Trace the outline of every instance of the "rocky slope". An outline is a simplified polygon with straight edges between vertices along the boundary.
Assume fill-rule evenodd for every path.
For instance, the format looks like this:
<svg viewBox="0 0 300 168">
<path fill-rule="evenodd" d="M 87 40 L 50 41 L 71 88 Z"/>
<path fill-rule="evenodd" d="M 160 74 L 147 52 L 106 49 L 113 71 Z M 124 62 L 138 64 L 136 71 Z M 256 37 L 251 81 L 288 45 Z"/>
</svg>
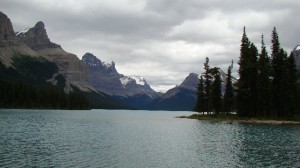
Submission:
<svg viewBox="0 0 300 168">
<path fill-rule="evenodd" d="M 160 94 L 153 90 L 149 85 L 144 78 L 137 76 L 133 76 L 131 77 L 120 74 L 117 72 L 114 62 L 108 63 L 103 62 L 91 53 L 86 53 L 82 58 L 82 62 L 85 63 L 88 69 L 88 83 L 97 89 L 112 96 L 117 100 L 134 108 L 139 109 L 145 109 L 146 105 L 156 99 Z"/>
<path fill-rule="evenodd" d="M 40 21 L 35 24 L 35 26 L 16 33 L 17 37 L 22 40 L 22 41 L 39 55 L 44 57 L 50 61 L 56 63 L 59 68 L 59 72 L 67 79 L 67 86 L 73 85 L 83 91 L 91 91 L 89 90 L 97 91 L 87 83 L 87 69 L 85 65 L 80 61 L 76 55 L 69 53 L 64 51 L 61 46 L 50 41 L 47 34 L 44 23 Z M 67 87 L 66 90 L 69 91 L 72 87 Z"/>
<path fill-rule="evenodd" d="M 91 85 L 96 88 L 110 95 L 115 96 L 119 96 L 128 97 L 133 96 L 137 94 L 145 94 L 151 96 L 156 96 L 157 94 L 148 84 L 144 78 L 137 76 L 133 76 L 131 77 L 120 74 L 117 72 L 114 62 L 108 63 L 103 62 L 91 53 L 87 53 L 82 57 L 82 61 L 86 64 L 88 68 L 88 80 Z"/>
<path fill-rule="evenodd" d="M 26 55 L 37 56 L 37 53 L 35 52 L 18 38 L 17 38 L 13 29 L 12 24 L 10 20 L 4 13 L 0 12 L 0 58 L 2 63 L 7 67 L 11 67 L 12 65 L 12 58 L 14 55 L 21 54 Z"/>
<path fill-rule="evenodd" d="M 181 111 L 192 111 L 196 103 L 197 97 L 197 86 L 199 82 L 198 74 L 192 73 L 190 73 L 181 84 L 169 90 L 158 99 L 149 104 L 149 109 L 156 110 L 162 110 Z"/>
<path fill-rule="evenodd" d="M 88 84 L 87 79 L 87 66 L 79 60 L 76 55 L 64 51 L 61 46 L 51 42 L 48 36 L 43 22 L 38 22 L 34 27 L 15 33 L 10 20 L 4 13 L 0 12 L 0 72 L 1 80 L 8 83 L 11 82 L 25 82 L 25 85 L 34 86 L 45 87 L 45 90 L 52 85 L 58 89 L 62 89 L 70 94 L 78 93 L 85 95 L 85 98 L 89 101 L 93 108 L 105 108 L 109 109 L 114 108 L 128 109 L 128 106 L 116 101 L 110 96 L 95 89 L 95 88 Z"/>
</svg>

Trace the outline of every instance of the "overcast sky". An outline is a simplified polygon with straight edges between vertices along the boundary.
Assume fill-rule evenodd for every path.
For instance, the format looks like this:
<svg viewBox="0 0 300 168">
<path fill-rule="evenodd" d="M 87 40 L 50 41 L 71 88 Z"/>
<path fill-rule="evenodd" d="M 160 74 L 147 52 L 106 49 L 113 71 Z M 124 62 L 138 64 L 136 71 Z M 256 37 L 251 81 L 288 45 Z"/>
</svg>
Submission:
<svg viewBox="0 0 300 168">
<path fill-rule="evenodd" d="M 243 27 L 246 26 L 248 38 L 260 48 L 260 35 L 265 34 L 265 42 L 269 47 L 272 28 L 276 25 L 282 47 L 289 53 L 300 41 L 300 0 L 294 0 L 185 0 L 81 0 L 0 0 L 0 10 L 9 16 L 16 32 L 29 27 L 33 27 L 38 20 L 45 23 L 48 34 L 51 41 L 61 45 L 67 51 L 75 54 L 80 58 L 87 52 L 91 52 L 103 61 L 108 62 L 115 61 L 118 72 L 127 75 L 137 75 L 145 77 L 148 83 L 156 90 L 164 90 L 181 83 L 190 72 L 203 73 L 203 64 L 205 57 L 209 57 L 211 66 L 217 66 L 226 71 L 232 59 L 237 63 L 239 56 L 240 43 Z M 235 75 L 238 67 L 235 63 Z"/>
</svg>

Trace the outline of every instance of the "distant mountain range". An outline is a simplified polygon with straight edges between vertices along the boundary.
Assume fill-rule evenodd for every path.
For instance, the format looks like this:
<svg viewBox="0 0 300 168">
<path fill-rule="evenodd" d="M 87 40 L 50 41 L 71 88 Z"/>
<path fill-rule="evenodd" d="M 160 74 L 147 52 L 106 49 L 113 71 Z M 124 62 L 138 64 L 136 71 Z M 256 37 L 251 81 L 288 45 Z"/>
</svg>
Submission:
<svg viewBox="0 0 300 168">
<path fill-rule="evenodd" d="M 81 61 L 76 55 L 67 52 L 59 45 L 50 41 L 46 31 L 45 24 L 41 21 L 37 22 L 35 26 L 15 33 L 10 20 L 4 13 L 0 12 L 0 59 L 2 70 L 0 69 L 1 78 L 8 80 L 12 80 L 9 76 L 8 69 L 9 69 L 20 75 L 26 82 L 33 85 L 40 82 L 48 84 L 63 89 L 65 93 L 78 92 L 82 93 L 91 104 L 93 108 L 124 109 L 168 110 L 182 110 L 191 111 L 195 107 L 197 96 L 197 90 L 199 79 L 199 75 L 194 73 L 190 73 L 181 84 L 169 90 L 164 94 L 154 91 L 143 77 L 137 76 L 126 76 L 118 72 L 115 67 L 115 62 L 107 63 L 103 62 L 97 57 L 91 53 L 87 53 L 83 55 Z M 31 69 L 30 71 L 22 66 L 16 66 L 16 61 L 23 60 L 28 57 L 33 58 L 40 61 L 35 62 L 40 69 Z M 293 52 L 299 70 L 300 68 L 300 48 L 298 45 Z M 43 61 L 48 61 L 57 65 L 57 70 L 50 70 L 45 66 L 41 66 Z M 225 88 L 226 74 L 220 70 L 223 83 L 222 87 L 223 93 Z M 32 60 L 24 63 L 28 67 L 32 65 Z M 35 80 L 25 80 L 30 78 Z"/>
</svg>

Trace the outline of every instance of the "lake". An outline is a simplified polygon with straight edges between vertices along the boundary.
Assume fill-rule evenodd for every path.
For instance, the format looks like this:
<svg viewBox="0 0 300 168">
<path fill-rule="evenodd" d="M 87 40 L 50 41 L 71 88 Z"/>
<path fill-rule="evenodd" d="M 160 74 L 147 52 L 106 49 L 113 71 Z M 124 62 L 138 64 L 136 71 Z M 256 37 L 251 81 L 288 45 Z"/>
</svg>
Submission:
<svg viewBox="0 0 300 168">
<path fill-rule="evenodd" d="M 190 112 L 142 111 L 108 110 L 75 111 L 63 110 L 0 110 L 0 167 L 120 167 L 129 168 L 168 167 L 172 168 L 213 167 L 300 167 L 300 126 L 272 125 L 228 124 L 221 122 L 201 121 L 175 118 L 175 116 L 190 115 Z"/>
</svg>

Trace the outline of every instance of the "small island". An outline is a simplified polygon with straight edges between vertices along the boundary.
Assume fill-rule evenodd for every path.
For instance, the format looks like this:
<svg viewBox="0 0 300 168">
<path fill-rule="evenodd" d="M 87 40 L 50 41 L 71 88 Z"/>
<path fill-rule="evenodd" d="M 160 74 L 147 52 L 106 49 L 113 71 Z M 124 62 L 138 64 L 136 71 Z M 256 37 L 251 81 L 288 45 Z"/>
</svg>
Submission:
<svg viewBox="0 0 300 168">
<path fill-rule="evenodd" d="M 203 67 L 204 71 L 200 77 L 198 87 L 197 103 L 194 109 L 199 114 L 194 114 L 190 116 L 181 116 L 177 118 L 186 118 L 202 120 L 227 122 L 229 124 L 235 123 L 268 124 L 295 124 L 300 125 L 300 87 L 299 74 L 295 62 L 295 56 L 298 54 L 293 51 L 288 55 L 286 51 L 280 46 L 279 37 L 276 28 L 273 29 L 271 39 L 271 57 L 267 52 L 263 34 L 261 37 L 261 49 L 259 54 L 257 47 L 251 42 L 247 36 L 245 26 L 244 28 L 241 43 L 238 74 L 240 78 L 236 79 L 231 75 L 233 67 L 233 60 L 228 69 L 226 79 L 221 79 L 219 67 L 211 67 L 209 64 L 209 58 L 207 57 Z M 225 80 L 225 87 L 221 86 L 221 80 Z"/>
<path fill-rule="evenodd" d="M 193 114 L 189 116 L 179 116 L 175 118 L 183 118 L 201 120 L 206 121 L 223 122 L 229 124 L 237 124 L 235 123 L 244 124 L 262 124 L 281 125 L 299 125 L 300 127 L 300 118 L 290 119 L 273 119 L 267 118 L 269 119 L 261 118 L 250 118 L 240 117 L 235 114 L 226 114 L 228 115 L 222 114 L 218 115 L 210 114 L 212 115 L 200 114 Z"/>
</svg>

